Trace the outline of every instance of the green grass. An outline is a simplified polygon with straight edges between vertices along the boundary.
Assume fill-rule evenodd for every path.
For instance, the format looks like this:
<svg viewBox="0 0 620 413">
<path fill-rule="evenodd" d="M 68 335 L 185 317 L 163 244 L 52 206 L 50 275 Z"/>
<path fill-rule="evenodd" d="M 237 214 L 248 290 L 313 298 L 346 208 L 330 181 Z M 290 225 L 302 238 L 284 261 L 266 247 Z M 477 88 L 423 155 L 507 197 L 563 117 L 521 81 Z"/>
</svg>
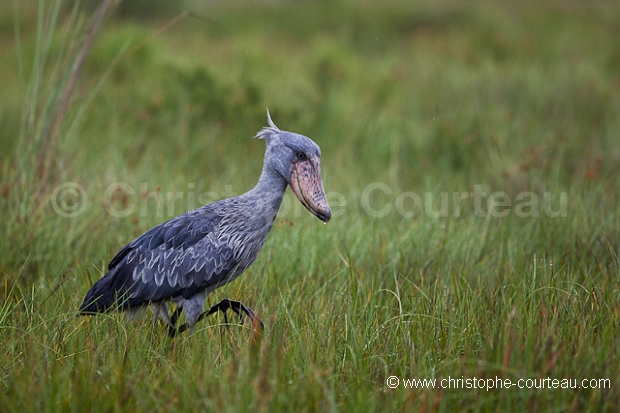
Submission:
<svg viewBox="0 0 620 413">
<path fill-rule="evenodd" d="M 195 13 L 166 29 L 164 25 L 185 9 L 168 4 L 146 17 L 129 7 L 104 20 L 53 139 L 49 133 L 93 12 L 54 2 L 7 2 L 0 6 L 0 122 L 0 207 L 2 211 L 0 256 L 0 411 L 446 411 L 614 411 L 619 402 L 620 310 L 620 116 L 620 9 L 614 2 L 481 2 L 467 6 L 446 0 L 422 7 L 403 2 L 260 2 L 184 3 Z M 325 227 L 289 195 L 259 259 L 241 278 L 217 291 L 209 300 L 241 299 L 266 322 L 261 336 L 238 324 L 226 331 L 219 316 L 203 321 L 195 334 L 170 340 L 161 324 L 152 324 L 148 315 L 131 322 L 121 313 L 81 319 L 74 316 L 84 295 L 119 248 L 154 225 L 205 202 L 243 192 L 253 186 L 261 169 L 264 143 L 250 138 L 265 124 L 265 106 L 280 127 L 309 135 L 321 146 L 324 184 L 335 214 Z M 389 388 L 385 382 L 390 375 L 405 379 L 578 379 L 609 379 L 609 389 L 425 389 Z"/>
</svg>

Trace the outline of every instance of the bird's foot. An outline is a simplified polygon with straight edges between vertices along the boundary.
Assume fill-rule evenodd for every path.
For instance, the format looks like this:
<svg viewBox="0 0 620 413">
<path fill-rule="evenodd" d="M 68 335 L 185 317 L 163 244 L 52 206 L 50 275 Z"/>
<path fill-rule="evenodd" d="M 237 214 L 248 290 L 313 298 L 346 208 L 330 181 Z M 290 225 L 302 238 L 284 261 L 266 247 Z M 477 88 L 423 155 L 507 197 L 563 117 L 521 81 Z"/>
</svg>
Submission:
<svg viewBox="0 0 620 413">
<path fill-rule="evenodd" d="M 242 325 L 244 321 L 244 315 L 249 317 L 254 328 L 259 325 L 262 330 L 264 328 L 264 324 L 256 315 L 253 310 L 246 306 L 241 302 L 227 299 L 223 299 L 218 303 L 214 305 L 208 310 L 200 314 L 196 322 L 197 323 L 208 316 L 219 311 L 223 313 L 225 322 L 228 327 L 230 323 L 227 314 L 228 310 L 233 310 L 239 317 Z M 171 315 L 171 322 L 169 326 L 168 333 L 170 337 L 174 337 L 188 329 L 189 327 L 187 323 L 177 327 L 176 323 L 182 310 L 179 306 Z"/>
<path fill-rule="evenodd" d="M 242 325 L 244 321 L 244 314 L 248 316 L 252 322 L 253 326 L 258 326 L 259 324 L 262 330 L 264 327 L 262 321 L 257 317 L 253 310 L 246 306 L 241 302 L 227 299 L 223 299 L 218 303 L 213 306 L 200 317 L 201 318 L 208 316 L 218 311 L 223 312 L 225 322 L 228 326 L 230 323 L 228 319 L 227 312 L 229 310 L 233 310 L 239 317 Z"/>
</svg>

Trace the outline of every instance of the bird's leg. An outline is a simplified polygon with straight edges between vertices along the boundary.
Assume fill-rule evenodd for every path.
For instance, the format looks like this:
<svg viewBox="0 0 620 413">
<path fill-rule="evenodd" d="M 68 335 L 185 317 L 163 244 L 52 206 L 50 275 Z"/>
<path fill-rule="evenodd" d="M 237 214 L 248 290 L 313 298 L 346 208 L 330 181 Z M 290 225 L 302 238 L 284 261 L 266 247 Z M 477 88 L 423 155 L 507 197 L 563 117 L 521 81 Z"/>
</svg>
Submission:
<svg viewBox="0 0 620 413">
<path fill-rule="evenodd" d="M 169 337 L 173 337 L 187 329 L 187 324 L 185 324 L 177 329 L 176 325 L 178 318 L 183 310 L 181 306 L 177 306 L 172 314 L 170 318 L 170 322 L 168 330 L 168 333 Z"/>
<path fill-rule="evenodd" d="M 167 302 L 163 300 L 157 303 L 154 303 L 153 312 L 153 323 L 155 323 L 158 318 L 162 320 L 166 326 L 170 326 L 174 324 L 170 316 L 169 307 Z"/>
</svg>

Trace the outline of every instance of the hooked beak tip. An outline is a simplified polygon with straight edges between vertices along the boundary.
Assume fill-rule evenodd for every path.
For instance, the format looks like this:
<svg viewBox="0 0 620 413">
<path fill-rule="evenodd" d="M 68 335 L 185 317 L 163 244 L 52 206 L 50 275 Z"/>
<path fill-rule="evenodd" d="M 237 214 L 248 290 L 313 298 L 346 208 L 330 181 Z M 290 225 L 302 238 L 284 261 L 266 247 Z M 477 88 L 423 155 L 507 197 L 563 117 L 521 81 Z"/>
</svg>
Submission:
<svg viewBox="0 0 620 413">
<path fill-rule="evenodd" d="M 322 211 L 317 211 L 316 216 L 322 221 L 326 224 L 326 223 L 330 221 L 332 213 L 330 208 L 328 206 L 328 208 Z"/>
</svg>

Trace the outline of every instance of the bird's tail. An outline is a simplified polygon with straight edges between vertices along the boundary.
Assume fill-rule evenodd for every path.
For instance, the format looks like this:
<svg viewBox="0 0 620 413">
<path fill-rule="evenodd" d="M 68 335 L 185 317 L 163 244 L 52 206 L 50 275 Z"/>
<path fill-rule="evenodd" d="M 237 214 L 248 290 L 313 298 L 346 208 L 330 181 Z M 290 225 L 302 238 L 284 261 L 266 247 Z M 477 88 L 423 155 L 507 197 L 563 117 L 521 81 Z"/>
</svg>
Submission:
<svg viewBox="0 0 620 413">
<path fill-rule="evenodd" d="M 117 302 L 117 294 L 112 287 L 113 275 L 114 274 L 108 273 L 94 284 L 88 292 L 79 308 L 79 315 L 85 315 L 104 312 L 114 308 Z"/>
</svg>

